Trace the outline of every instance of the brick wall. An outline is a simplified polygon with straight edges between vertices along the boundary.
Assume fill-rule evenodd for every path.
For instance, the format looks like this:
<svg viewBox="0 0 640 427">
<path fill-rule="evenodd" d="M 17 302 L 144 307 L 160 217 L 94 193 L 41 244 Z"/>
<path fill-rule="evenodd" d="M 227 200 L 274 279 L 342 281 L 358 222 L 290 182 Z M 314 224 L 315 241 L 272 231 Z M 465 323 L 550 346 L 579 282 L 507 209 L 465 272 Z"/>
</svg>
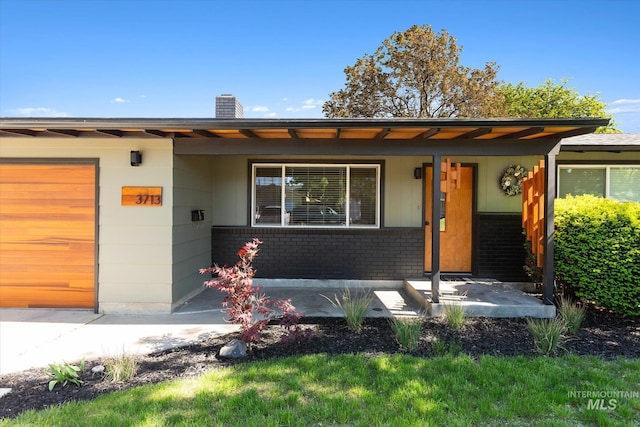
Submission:
<svg viewBox="0 0 640 427">
<path fill-rule="evenodd" d="M 234 95 L 221 95 L 216 97 L 216 118 L 222 119 L 237 118 L 243 118 L 243 108 L 241 104 Z"/>
<path fill-rule="evenodd" d="M 254 264 L 257 269 L 257 277 L 291 279 L 296 278 L 319 279 L 399 280 L 423 276 L 424 231 L 420 228 L 390 228 L 362 230 L 258 228 L 242 227 L 212 227 L 212 263 L 232 265 L 238 260 L 236 253 L 244 243 L 257 237 L 264 242 L 261 246 L 261 251 Z M 529 281 L 523 270 L 525 255 L 520 215 L 479 214 L 477 219 L 476 238 L 476 249 L 474 253 L 474 276 L 509 281 Z"/>
<path fill-rule="evenodd" d="M 212 227 L 212 263 L 232 265 L 238 260 L 236 253 L 244 243 L 257 237 L 264 242 L 254 264 L 257 270 L 256 277 L 292 279 L 297 278 L 316 279 L 400 280 L 410 277 L 421 277 L 423 272 L 424 232 L 419 228 L 402 228 L 343 230 L 225 227 Z"/>
<path fill-rule="evenodd" d="M 523 270 L 526 254 L 524 248 L 525 238 L 522 232 L 521 215 L 497 214 L 478 214 L 476 237 L 477 246 L 476 251 L 477 266 L 476 277 L 493 278 L 503 281 L 530 281 Z"/>
</svg>

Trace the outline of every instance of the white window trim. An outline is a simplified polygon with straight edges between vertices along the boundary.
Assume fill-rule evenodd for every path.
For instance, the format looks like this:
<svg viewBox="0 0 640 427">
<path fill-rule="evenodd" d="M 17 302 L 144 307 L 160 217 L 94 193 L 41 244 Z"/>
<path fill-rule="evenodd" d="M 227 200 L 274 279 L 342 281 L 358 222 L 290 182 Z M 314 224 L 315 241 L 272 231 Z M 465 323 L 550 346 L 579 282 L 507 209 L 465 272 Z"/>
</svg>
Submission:
<svg viewBox="0 0 640 427">
<path fill-rule="evenodd" d="M 293 229 L 302 228 L 307 229 L 311 228 L 326 229 L 342 229 L 346 228 L 357 229 L 380 229 L 381 215 L 381 163 L 269 163 L 253 162 L 251 174 L 251 227 L 289 228 Z M 269 224 L 257 223 L 255 213 L 257 212 L 256 201 L 256 168 L 281 167 L 282 184 L 285 180 L 286 168 L 291 167 L 342 167 L 346 168 L 346 199 L 349 200 L 350 188 L 350 170 L 357 168 L 367 168 L 376 170 L 376 195 L 375 218 L 375 224 L 369 225 L 353 225 L 348 221 L 343 225 L 324 225 L 320 226 L 308 225 L 291 225 L 285 223 L 285 216 L 281 214 L 281 224 Z M 286 212 L 286 185 L 281 185 L 281 212 Z M 350 218 L 350 203 L 345 203 L 345 214 L 346 218 Z"/>
<path fill-rule="evenodd" d="M 602 164 L 598 163 L 588 164 L 562 164 L 557 166 L 557 170 L 556 197 L 559 197 L 560 187 L 560 169 L 604 169 L 605 173 L 605 198 L 610 198 L 610 173 L 612 168 L 640 168 L 640 164 Z"/>
</svg>

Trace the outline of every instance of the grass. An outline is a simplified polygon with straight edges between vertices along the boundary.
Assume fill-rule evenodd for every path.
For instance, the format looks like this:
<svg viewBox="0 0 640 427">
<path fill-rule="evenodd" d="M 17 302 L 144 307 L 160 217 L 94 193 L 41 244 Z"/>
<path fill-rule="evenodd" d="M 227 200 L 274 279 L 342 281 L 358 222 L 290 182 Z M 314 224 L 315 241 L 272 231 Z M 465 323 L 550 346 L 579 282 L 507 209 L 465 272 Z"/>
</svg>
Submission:
<svg viewBox="0 0 640 427">
<path fill-rule="evenodd" d="M 527 324 L 530 331 L 533 336 L 536 347 L 543 355 L 550 355 L 555 353 L 557 349 L 562 348 L 562 344 L 567 329 L 563 319 L 556 317 L 557 318 L 541 319 L 537 318 L 527 319 Z"/>
<path fill-rule="evenodd" d="M 397 340 L 403 350 L 408 351 L 414 351 L 418 346 L 420 338 L 420 335 L 424 321 L 423 317 L 419 316 L 420 317 L 393 317 L 389 320 L 391 328 L 395 334 Z"/>
<path fill-rule="evenodd" d="M 558 308 L 559 315 L 564 322 L 569 333 L 574 335 L 578 331 L 586 314 L 586 307 L 578 305 L 568 298 L 564 296 L 560 298 L 560 304 Z"/>
<path fill-rule="evenodd" d="M 465 355 L 428 358 L 417 358 L 407 355 L 380 356 L 348 355 L 339 356 L 309 355 L 240 365 L 214 370 L 198 378 L 185 379 L 118 392 L 86 402 L 74 402 L 40 412 L 28 412 L 13 420 L 0 420 L 0 426 L 64 425 L 69 426 L 212 426 L 240 425 L 247 426 L 288 426 L 333 425 L 366 426 L 399 425 L 431 426 L 448 425 L 538 425 L 553 426 L 576 425 L 633 425 L 640 417 L 640 398 L 619 397 L 613 410 L 594 409 L 580 391 L 638 393 L 637 386 L 640 382 L 640 359 L 608 361 L 593 357 L 507 357 L 485 356 L 475 359 Z"/>
<path fill-rule="evenodd" d="M 452 329 L 457 330 L 461 329 L 464 324 L 466 320 L 466 308 L 459 304 L 443 304 L 443 313 L 448 325 Z"/>
<path fill-rule="evenodd" d="M 366 314 L 370 305 L 373 300 L 373 294 L 371 290 L 356 290 L 352 295 L 352 291 L 348 288 L 346 288 L 341 292 L 340 296 L 335 295 L 333 300 L 323 295 L 322 296 L 330 302 L 333 306 L 342 310 L 348 327 L 354 331 L 359 331 L 366 317 Z"/>
<path fill-rule="evenodd" d="M 431 350 L 433 355 L 439 356 L 443 356 L 447 355 L 452 356 L 457 356 L 461 354 L 463 350 L 462 344 L 456 340 L 447 341 L 438 337 L 436 337 L 431 343 Z"/>
<path fill-rule="evenodd" d="M 122 353 L 117 355 L 106 358 L 104 362 L 105 370 L 105 380 L 114 382 L 118 382 L 122 381 L 126 382 L 131 380 L 136 375 L 138 363 L 136 357 L 123 351 Z"/>
</svg>

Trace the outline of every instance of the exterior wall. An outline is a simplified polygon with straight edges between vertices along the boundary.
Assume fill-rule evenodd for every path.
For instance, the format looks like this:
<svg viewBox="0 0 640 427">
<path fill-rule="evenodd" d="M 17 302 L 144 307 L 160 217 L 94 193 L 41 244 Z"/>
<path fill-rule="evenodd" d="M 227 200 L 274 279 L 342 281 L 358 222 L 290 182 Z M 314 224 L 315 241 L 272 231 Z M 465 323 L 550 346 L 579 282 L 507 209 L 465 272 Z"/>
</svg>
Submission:
<svg viewBox="0 0 640 427">
<path fill-rule="evenodd" d="M 383 221 L 381 230 L 308 230 L 269 228 L 249 228 L 248 210 L 250 194 L 250 160 L 259 160 L 245 156 L 220 156 L 212 158 L 214 200 L 212 222 L 214 227 L 212 261 L 221 264 L 234 264 L 237 260 L 235 254 L 241 245 L 257 236 L 265 241 L 260 258 L 268 258 L 269 262 L 259 266 L 261 277 L 280 278 L 343 278 L 348 271 L 352 279 L 370 279 L 374 273 L 381 279 L 394 279 L 422 275 L 424 246 L 423 180 L 414 179 L 413 170 L 433 161 L 430 156 L 343 157 L 264 156 L 258 159 L 285 162 L 297 160 L 319 162 L 331 160 L 341 162 L 369 160 L 384 161 L 383 180 Z M 525 256 L 523 248 L 524 240 L 520 225 L 521 197 L 507 197 L 498 184 L 505 168 L 512 164 L 522 164 L 530 169 L 541 158 L 536 156 L 499 157 L 452 157 L 452 162 L 477 164 L 476 200 L 476 220 L 474 263 L 474 273 L 486 277 L 512 281 L 526 280 L 522 268 Z M 386 248 L 397 248 L 396 241 L 387 240 L 387 231 L 392 234 L 410 233 L 410 250 L 396 249 L 390 253 Z M 366 255 L 349 254 L 350 248 L 354 248 Z M 397 265 L 404 265 L 404 276 L 397 269 Z M 279 256 L 265 254 L 270 249 Z M 381 258 L 388 260 L 381 266 Z M 421 243 L 413 245 L 418 237 Z M 328 256 L 335 256 L 329 263 Z"/>
<path fill-rule="evenodd" d="M 357 160 L 381 160 L 385 162 L 383 181 L 383 227 L 423 227 L 423 182 L 413 177 L 413 169 L 433 161 L 430 156 L 348 157 L 344 156 L 324 157 L 313 157 L 312 161 L 334 160 L 347 162 Z M 213 209 L 212 221 L 214 225 L 225 226 L 244 226 L 248 225 L 249 187 L 249 162 L 256 159 L 243 156 L 219 156 L 212 159 L 214 195 L 215 200 L 224 200 L 224 203 L 216 203 Z M 522 164 L 529 169 L 536 165 L 540 157 L 533 156 L 513 157 L 460 157 L 451 157 L 452 162 L 473 163 L 478 165 L 477 200 L 477 211 L 488 213 L 521 213 L 521 199 L 517 197 L 507 197 L 499 186 L 499 180 L 505 168 L 512 164 Z M 289 161 L 293 160 L 310 161 L 310 157 L 284 157 L 264 156 L 258 160 Z"/>
<path fill-rule="evenodd" d="M 202 290 L 203 277 L 199 274 L 199 269 L 210 265 L 211 241 L 211 215 L 213 203 L 211 159 L 209 157 L 175 156 L 174 161 L 173 245 L 172 292 L 173 308 Z M 204 210 L 204 221 L 193 222 L 191 218 L 191 210 Z"/>
<path fill-rule="evenodd" d="M 0 138 L 0 156 L 10 158 L 99 158 L 98 273 L 98 310 L 108 312 L 170 312 L 172 303 L 172 206 L 173 202 L 172 143 L 171 139 L 65 138 Z M 141 207 L 121 206 L 121 186 L 163 186 L 163 205 L 159 207 Z M 143 164 L 137 167 L 130 167 L 130 150 L 140 150 L 143 154 Z"/>
<path fill-rule="evenodd" d="M 371 280 L 402 280 L 409 277 L 421 277 L 423 272 L 424 231 L 420 228 L 400 228 L 347 230 L 262 228 L 238 227 L 213 227 L 212 236 L 212 261 L 219 265 L 234 265 L 238 260 L 236 254 L 242 245 L 256 237 L 264 242 L 254 264 L 257 270 L 256 278 L 297 279 L 348 279 Z"/>
</svg>

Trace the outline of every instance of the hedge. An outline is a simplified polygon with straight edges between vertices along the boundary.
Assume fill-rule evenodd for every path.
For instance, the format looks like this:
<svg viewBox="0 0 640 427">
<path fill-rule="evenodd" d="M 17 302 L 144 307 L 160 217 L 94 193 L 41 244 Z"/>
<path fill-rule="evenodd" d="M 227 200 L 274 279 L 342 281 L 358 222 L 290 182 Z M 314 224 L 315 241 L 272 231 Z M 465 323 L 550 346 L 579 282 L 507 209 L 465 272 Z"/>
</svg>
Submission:
<svg viewBox="0 0 640 427">
<path fill-rule="evenodd" d="M 640 315 L 640 203 L 625 203 L 593 196 L 568 197 L 564 199 L 557 199 L 555 203 L 555 235 L 554 239 L 556 284 L 571 292 L 581 300 L 609 310 L 619 315 Z"/>
</svg>

